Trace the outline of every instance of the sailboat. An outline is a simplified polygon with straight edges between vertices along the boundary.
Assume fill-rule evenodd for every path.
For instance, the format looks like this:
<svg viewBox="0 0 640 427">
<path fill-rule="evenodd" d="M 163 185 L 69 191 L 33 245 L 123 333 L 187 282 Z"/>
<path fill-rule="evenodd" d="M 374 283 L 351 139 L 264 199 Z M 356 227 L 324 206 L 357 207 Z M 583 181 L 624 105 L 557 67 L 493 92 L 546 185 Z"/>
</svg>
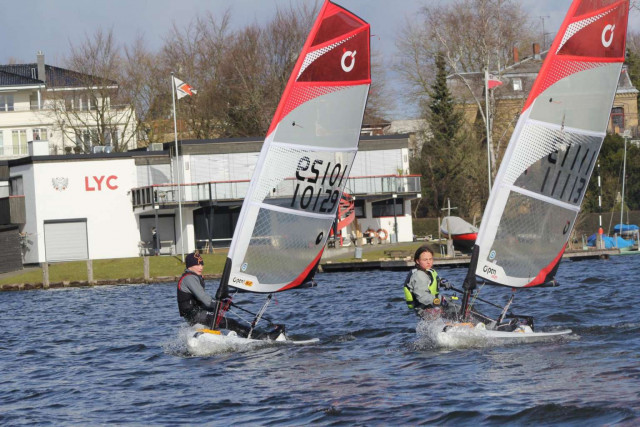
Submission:
<svg viewBox="0 0 640 427">
<path fill-rule="evenodd" d="M 269 128 L 238 219 L 216 297 L 219 301 L 230 297 L 233 290 L 267 294 L 266 301 L 251 323 L 252 330 L 260 321 L 273 293 L 295 289 L 311 282 L 321 259 L 358 147 L 360 131 L 370 84 L 370 25 L 345 9 L 327 0 L 323 5 L 299 56 Z M 247 337 L 233 337 L 234 333 L 222 330 L 198 330 L 189 341 L 190 348 L 204 341 L 231 339 L 235 341 L 252 341 L 252 333 Z M 228 306 L 219 304 L 218 316 L 223 315 Z M 282 334 L 278 339 L 287 340 Z"/>
<path fill-rule="evenodd" d="M 509 310 L 513 294 L 496 319 L 490 322 L 473 322 L 473 301 L 477 301 L 477 281 L 514 289 L 557 285 L 555 275 L 575 222 L 605 134 L 621 68 L 624 60 L 629 4 L 629 0 L 574 0 L 544 62 L 521 113 L 496 177 L 482 220 L 468 272 L 464 282 L 458 322 L 451 323 L 438 333 L 438 342 L 445 345 L 455 344 L 470 335 L 505 339 L 530 340 L 568 334 L 569 330 L 553 332 L 535 332 L 532 317 L 512 314 Z"/>
</svg>

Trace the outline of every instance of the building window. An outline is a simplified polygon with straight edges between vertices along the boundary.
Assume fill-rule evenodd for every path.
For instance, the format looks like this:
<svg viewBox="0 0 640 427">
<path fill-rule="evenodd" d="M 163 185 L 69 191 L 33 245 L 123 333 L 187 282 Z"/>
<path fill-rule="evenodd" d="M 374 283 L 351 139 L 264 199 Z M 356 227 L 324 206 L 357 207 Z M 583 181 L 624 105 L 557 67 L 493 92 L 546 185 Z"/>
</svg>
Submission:
<svg viewBox="0 0 640 427">
<path fill-rule="evenodd" d="M 13 94 L 7 94 L 3 95 L 0 95 L 0 111 L 14 111 L 14 98 Z"/>
<path fill-rule="evenodd" d="M 613 132 L 619 132 L 625 130 L 625 126 L 624 107 L 613 107 L 611 111 L 611 123 Z"/>
<path fill-rule="evenodd" d="M 27 154 L 27 143 L 26 130 L 12 130 L 12 136 L 13 154 Z"/>
<path fill-rule="evenodd" d="M 355 217 L 358 218 L 365 218 L 365 200 L 361 199 L 356 199 L 354 202 L 354 209 Z"/>
<path fill-rule="evenodd" d="M 112 128 L 110 129 L 105 131 L 104 138 L 105 144 L 103 145 L 112 146 L 118 146 L 119 141 L 118 134 L 118 129 L 116 128 Z"/>
<path fill-rule="evenodd" d="M 85 152 L 89 152 L 91 147 L 98 144 L 98 134 L 96 129 L 86 129 L 82 130 L 75 130 L 76 142 L 75 140 L 76 146 L 75 151 L 78 153 Z"/>
<path fill-rule="evenodd" d="M 32 93 L 30 96 L 30 110 L 39 110 L 38 94 L 36 93 Z"/>
<path fill-rule="evenodd" d="M 522 80 L 519 78 L 515 78 L 512 80 L 513 86 L 513 90 L 516 91 L 522 91 Z"/>
<path fill-rule="evenodd" d="M 33 134 L 33 141 L 45 140 L 49 139 L 47 137 L 47 129 L 45 128 L 36 128 L 32 130 Z"/>
<path fill-rule="evenodd" d="M 389 199 L 382 201 L 372 203 L 372 215 L 374 218 L 385 217 L 390 217 L 394 216 L 394 209 L 395 211 L 395 216 L 404 216 L 404 204 L 402 199 Z"/>
<path fill-rule="evenodd" d="M 19 177 L 13 177 L 9 179 L 10 189 L 10 195 L 13 196 L 23 196 L 24 194 L 23 184 L 23 180 L 21 176 L 17 176 Z"/>
</svg>

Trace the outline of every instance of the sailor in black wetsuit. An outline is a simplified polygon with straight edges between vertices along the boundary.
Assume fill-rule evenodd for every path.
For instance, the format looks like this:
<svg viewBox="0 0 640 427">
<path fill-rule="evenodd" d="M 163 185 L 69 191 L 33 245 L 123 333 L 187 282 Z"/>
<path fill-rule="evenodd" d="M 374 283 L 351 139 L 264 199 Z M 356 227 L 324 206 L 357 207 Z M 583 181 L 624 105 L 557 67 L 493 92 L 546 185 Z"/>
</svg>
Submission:
<svg viewBox="0 0 640 427">
<path fill-rule="evenodd" d="M 180 316 L 184 318 L 190 325 L 201 324 L 206 326 L 212 329 L 216 329 L 215 309 L 216 311 L 217 300 L 208 295 L 205 289 L 205 284 L 202 274 L 204 263 L 200 254 L 196 252 L 187 255 L 185 261 L 186 265 L 186 269 L 177 284 L 177 297 Z M 216 327 L 235 331 L 240 336 L 246 337 L 249 332 L 249 328 L 232 319 L 221 317 L 220 324 Z"/>
<path fill-rule="evenodd" d="M 204 266 L 204 262 L 200 254 L 196 251 L 187 255 L 185 260 L 186 268 L 177 285 L 177 298 L 180 315 L 192 326 L 196 324 L 202 324 L 211 329 L 224 329 L 235 331 L 239 336 L 247 337 L 251 329 L 233 319 L 228 318 L 222 315 L 217 326 L 215 316 L 216 306 L 218 301 L 207 294 L 202 273 Z M 273 329 L 269 331 L 255 331 L 254 337 L 258 339 L 275 339 L 284 333 L 284 326 L 273 324 Z"/>
</svg>

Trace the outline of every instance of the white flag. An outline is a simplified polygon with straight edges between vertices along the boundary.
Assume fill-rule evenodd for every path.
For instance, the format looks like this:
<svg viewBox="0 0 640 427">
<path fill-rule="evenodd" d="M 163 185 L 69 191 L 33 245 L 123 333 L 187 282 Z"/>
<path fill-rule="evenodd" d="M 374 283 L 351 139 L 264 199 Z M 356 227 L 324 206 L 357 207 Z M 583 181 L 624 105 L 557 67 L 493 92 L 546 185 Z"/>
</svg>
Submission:
<svg viewBox="0 0 640 427">
<path fill-rule="evenodd" d="M 180 99 L 186 96 L 192 96 L 198 92 L 190 86 L 186 83 L 175 77 L 173 77 L 177 95 L 178 99 Z"/>
</svg>

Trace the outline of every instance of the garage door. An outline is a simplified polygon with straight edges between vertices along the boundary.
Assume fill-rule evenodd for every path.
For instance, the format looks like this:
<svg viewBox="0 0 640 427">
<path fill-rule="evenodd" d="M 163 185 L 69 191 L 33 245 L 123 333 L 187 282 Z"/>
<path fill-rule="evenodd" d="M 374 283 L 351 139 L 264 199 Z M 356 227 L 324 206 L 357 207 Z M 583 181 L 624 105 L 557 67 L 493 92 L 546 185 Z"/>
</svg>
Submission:
<svg viewBox="0 0 640 427">
<path fill-rule="evenodd" d="M 88 259 L 87 224 L 85 219 L 61 221 L 45 221 L 44 225 L 46 258 L 47 262 L 52 262 L 78 260 L 84 260 Z"/>
</svg>

